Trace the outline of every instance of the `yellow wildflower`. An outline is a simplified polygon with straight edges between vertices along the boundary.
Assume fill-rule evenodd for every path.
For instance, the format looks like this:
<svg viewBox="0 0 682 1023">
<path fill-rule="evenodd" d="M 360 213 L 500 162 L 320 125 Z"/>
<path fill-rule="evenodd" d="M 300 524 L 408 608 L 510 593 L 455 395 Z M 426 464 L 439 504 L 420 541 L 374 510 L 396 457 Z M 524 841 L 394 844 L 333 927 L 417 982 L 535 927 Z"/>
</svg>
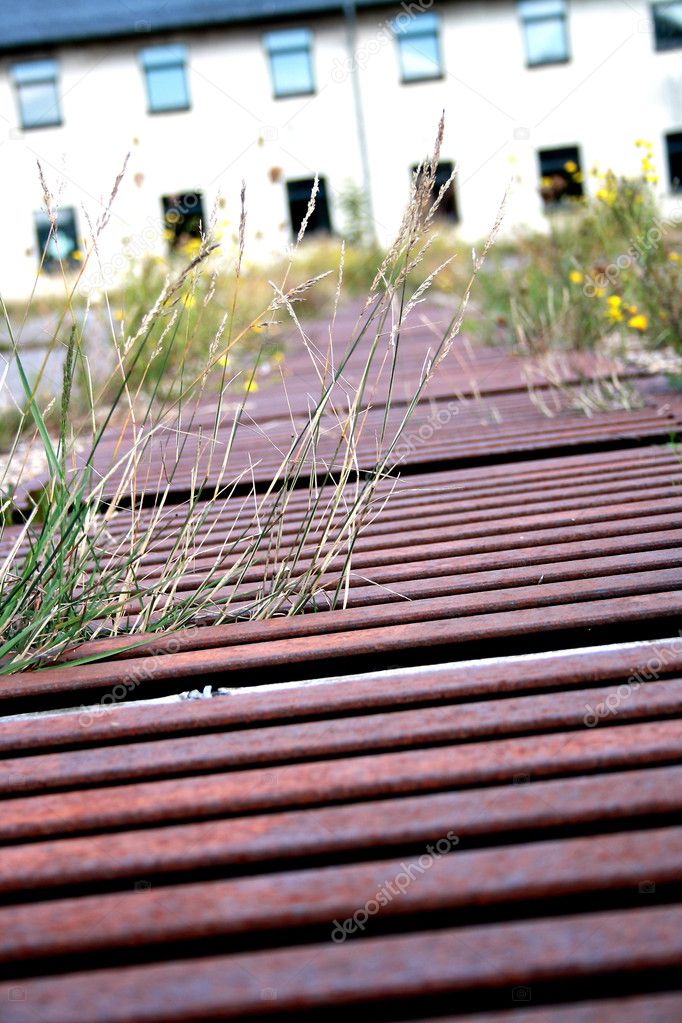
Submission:
<svg viewBox="0 0 682 1023">
<path fill-rule="evenodd" d="M 669 257 L 668 257 L 671 262 L 680 262 L 681 257 L 679 253 L 675 251 L 673 251 L 669 253 Z"/>
<path fill-rule="evenodd" d="M 72 259 L 79 262 L 83 260 L 83 254 L 79 249 L 75 249 L 71 254 Z"/>
<path fill-rule="evenodd" d="M 616 193 L 612 189 L 602 188 L 596 192 L 596 198 L 604 202 L 608 205 L 613 205 L 616 197 Z"/>
<path fill-rule="evenodd" d="M 648 321 L 646 316 L 642 314 L 638 314 L 628 320 L 628 326 L 635 330 L 642 332 L 646 330 L 648 326 Z"/>
<path fill-rule="evenodd" d="M 258 390 L 258 386 L 257 382 L 255 378 L 251 378 L 248 380 L 244 381 L 243 387 L 246 393 L 250 393 L 254 392 Z"/>
<path fill-rule="evenodd" d="M 594 296 L 595 298 L 599 298 L 603 297 L 605 293 L 605 289 L 602 287 L 596 287 L 594 291 Z"/>
<path fill-rule="evenodd" d="M 122 321 L 124 317 L 124 312 L 122 309 L 118 309 L 114 311 L 114 319 L 118 321 Z"/>
<path fill-rule="evenodd" d="M 569 279 L 572 283 L 576 284 L 580 284 L 584 281 L 584 277 L 583 273 L 577 270 L 572 270 L 569 274 Z"/>
<path fill-rule="evenodd" d="M 183 297 L 182 302 L 184 307 L 188 309 L 193 308 L 196 304 L 196 300 L 193 294 L 188 293 Z"/>
<path fill-rule="evenodd" d="M 200 240 L 196 238 L 190 238 L 182 247 L 182 253 L 188 256 L 192 257 L 197 254 L 200 248 L 201 244 Z"/>
<path fill-rule="evenodd" d="M 578 169 L 577 165 L 574 161 L 570 160 L 564 164 L 564 169 L 570 174 L 575 174 Z"/>
<path fill-rule="evenodd" d="M 615 323 L 622 322 L 624 318 L 623 313 L 621 308 L 622 304 L 622 300 L 620 296 L 616 295 L 612 295 L 607 298 L 607 303 L 608 307 L 607 314 L 609 320 Z"/>
</svg>

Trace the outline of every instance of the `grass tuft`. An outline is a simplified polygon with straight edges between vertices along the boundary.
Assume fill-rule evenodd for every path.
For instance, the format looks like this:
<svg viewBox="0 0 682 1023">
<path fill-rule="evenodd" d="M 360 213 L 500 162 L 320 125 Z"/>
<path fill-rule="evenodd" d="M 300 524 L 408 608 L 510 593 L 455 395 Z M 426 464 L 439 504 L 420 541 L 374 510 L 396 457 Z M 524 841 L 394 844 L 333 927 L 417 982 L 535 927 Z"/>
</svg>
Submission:
<svg viewBox="0 0 682 1023">
<path fill-rule="evenodd" d="M 0 672 L 9 673 L 50 664 L 89 639 L 125 635 L 133 645 L 150 632 L 169 632 L 190 625 L 296 614 L 318 606 L 343 607 L 358 537 L 391 495 L 396 461 L 394 451 L 428 383 L 449 354 L 461 328 L 472 290 L 500 224 L 500 212 L 491 234 L 466 275 L 461 296 L 453 301 L 446 329 L 436 337 L 408 401 L 394 402 L 403 322 L 451 265 L 452 251 L 434 265 L 424 265 L 437 231 L 434 185 L 444 127 L 441 120 L 433 152 L 413 177 L 410 199 L 395 240 L 374 270 L 363 313 L 340 350 L 335 350 L 331 329 L 349 270 L 343 245 L 334 269 L 297 277 L 293 267 L 304 246 L 305 225 L 314 208 L 314 196 L 289 260 L 261 306 L 255 311 L 244 261 L 247 216 L 244 190 L 236 257 L 227 295 L 221 292 L 214 264 L 217 244 L 209 229 L 188 261 L 172 273 L 151 278 L 156 291 L 126 319 L 118 319 L 109 303 L 113 369 L 104 381 L 94 381 L 87 349 L 87 315 L 79 317 L 72 285 L 52 345 L 68 325 L 57 429 L 52 431 L 24 369 L 9 310 L 1 305 L 31 427 L 26 444 L 45 459 L 44 482 L 27 497 L 21 524 L 6 525 L 12 505 L 31 475 L 15 469 L 23 451 L 16 435 L 0 483 L 4 525 L 0 526 Z M 236 462 L 238 443 L 256 427 L 247 405 L 273 345 L 262 324 L 285 323 L 304 345 L 317 377 L 317 394 L 303 417 L 291 416 L 292 438 L 264 490 L 258 488 L 250 466 Z M 318 348 L 308 334 L 301 310 L 320 285 L 331 290 L 333 305 L 327 348 Z M 360 461 L 360 446 L 379 387 L 387 394 L 371 465 Z M 98 245 L 124 172 L 115 180 L 108 209 L 94 226 L 81 269 L 99 258 Z M 41 173 L 52 234 L 58 230 L 54 203 Z M 73 411 L 75 391 L 87 398 L 86 414 L 79 422 Z M 180 504 L 173 503 L 178 486 L 185 491 Z M 192 589 L 185 589 L 186 578 L 194 572 Z"/>
</svg>

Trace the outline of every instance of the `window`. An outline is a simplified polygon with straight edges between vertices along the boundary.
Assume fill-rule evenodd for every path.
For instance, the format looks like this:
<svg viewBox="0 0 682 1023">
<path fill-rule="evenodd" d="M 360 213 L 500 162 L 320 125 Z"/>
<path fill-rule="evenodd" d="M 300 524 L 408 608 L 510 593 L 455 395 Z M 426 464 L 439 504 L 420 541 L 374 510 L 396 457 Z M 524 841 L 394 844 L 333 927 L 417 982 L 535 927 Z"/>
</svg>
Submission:
<svg viewBox="0 0 682 1023">
<path fill-rule="evenodd" d="M 314 93 L 314 86 L 311 55 L 311 32 L 306 29 L 291 29 L 291 30 L 272 32 L 265 35 L 264 42 L 269 55 L 274 94 L 275 98 L 309 94 Z"/>
<path fill-rule="evenodd" d="M 682 192 L 682 133 L 674 133 L 666 135 L 666 141 L 670 187 L 672 192 Z"/>
<path fill-rule="evenodd" d="M 550 210 L 556 207 L 566 200 L 581 198 L 583 193 L 582 175 L 579 150 L 574 146 L 554 149 L 539 151 L 539 158 L 541 181 L 541 193 L 546 210 Z"/>
<path fill-rule="evenodd" d="M 190 105 L 186 74 L 186 48 L 180 44 L 149 48 L 142 51 L 141 57 L 146 80 L 149 112 L 159 112 L 187 110 Z"/>
<path fill-rule="evenodd" d="M 449 181 L 448 187 L 440 202 L 436 215 L 439 219 L 448 220 L 455 222 L 459 222 L 459 215 L 454 184 L 450 179 L 453 173 L 453 163 L 449 162 L 441 162 L 437 165 L 434 183 L 432 191 L 432 202 L 437 199 L 443 186 Z M 412 167 L 413 175 L 418 172 L 420 166 L 416 165 Z"/>
<path fill-rule="evenodd" d="M 519 0 L 518 9 L 521 20 L 524 37 L 527 65 L 532 66 L 568 61 L 569 60 L 565 0 Z"/>
<path fill-rule="evenodd" d="M 16 87 L 21 127 L 26 129 L 61 125 L 61 117 L 57 78 L 57 64 L 55 60 L 48 59 L 17 64 L 12 69 L 12 76 Z"/>
<path fill-rule="evenodd" d="M 435 13 L 424 12 L 414 15 L 405 12 L 394 19 L 393 26 L 398 46 L 402 82 L 413 82 L 443 77 L 439 39 L 439 19 Z"/>
<path fill-rule="evenodd" d="M 314 185 L 314 179 L 301 179 L 287 182 L 287 187 L 289 210 L 292 231 L 295 237 L 299 231 L 306 214 Z M 314 209 L 308 221 L 306 232 L 306 237 L 310 234 L 321 232 L 330 232 L 331 228 L 325 180 L 320 178 Z"/>
<path fill-rule="evenodd" d="M 655 44 L 657 50 L 663 50 L 682 46 L 682 2 L 656 2 L 652 4 Z"/>
<path fill-rule="evenodd" d="M 59 209 L 57 217 L 56 228 L 52 229 L 48 215 L 42 211 L 34 214 L 38 255 L 38 261 L 42 261 L 42 267 L 45 272 L 51 273 L 58 272 L 62 266 L 68 267 L 75 266 L 80 257 L 75 209 L 67 207 Z"/>
<path fill-rule="evenodd" d="M 162 197 L 162 203 L 166 235 L 170 248 L 174 249 L 194 239 L 200 239 L 202 230 L 205 223 L 203 214 L 202 195 L 197 192 L 170 195 Z"/>
</svg>

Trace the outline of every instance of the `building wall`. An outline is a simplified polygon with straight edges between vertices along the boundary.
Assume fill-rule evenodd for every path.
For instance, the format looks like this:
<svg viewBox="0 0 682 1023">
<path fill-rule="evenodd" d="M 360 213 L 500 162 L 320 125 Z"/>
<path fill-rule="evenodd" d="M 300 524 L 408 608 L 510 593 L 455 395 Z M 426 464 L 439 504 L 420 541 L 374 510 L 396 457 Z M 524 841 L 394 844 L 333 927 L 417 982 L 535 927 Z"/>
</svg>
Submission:
<svg viewBox="0 0 682 1023">
<path fill-rule="evenodd" d="M 285 180 L 319 174 L 326 179 L 334 227 L 343 229 L 337 197 L 347 182 L 361 183 L 362 173 L 343 19 L 330 17 L 307 23 L 314 33 L 313 56 L 317 93 L 307 97 L 273 99 L 268 62 L 262 43 L 263 27 L 239 27 L 58 49 L 63 126 L 20 132 L 10 70 L 17 57 L 0 57 L 0 164 L 4 201 L 0 250 L 0 285 L 7 298 L 25 297 L 34 285 L 37 260 L 33 215 L 42 202 L 36 159 L 63 205 L 76 207 L 82 236 L 87 234 L 86 213 L 94 223 L 102 214 L 111 186 L 127 152 L 130 162 L 99 247 L 105 277 L 123 267 L 130 252 L 165 251 L 160 195 L 201 190 L 207 214 L 217 201 L 218 224 L 228 239 L 238 225 L 240 181 L 247 182 L 249 253 L 256 260 L 284 250 L 290 239 Z M 625 172 L 638 170 L 639 156 L 632 142 L 640 136 L 651 140 L 661 172 L 661 191 L 668 190 L 664 143 L 666 131 L 682 130 L 682 50 L 655 51 L 647 0 L 572 0 L 569 4 L 570 62 L 528 69 L 514 2 L 438 3 L 445 74 L 442 80 L 402 85 L 390 20 L 400 5 L 359 15 L 356 60 L 366 122 L 374 217 L 379 238 L 386 243 L 398 224 L 408 190 L 411 167 L 430 150 L 441 109 L 446 111 L 447 129 L 443 158 L 458 163 L 457 193 L 462 235 L 473 241 L 486 233 L 510 178 L 514 184 L 506 218 L 506 229 L 545 223 L 538 188 L 537 150 L 577 143 L 585 172 L 594 164 Z M 188 112 L 148 114 L 144 78 L 138 57 L 141 46 L 174 41 L 187 44 L 191 108 Z M 59 285 L 43 274 L 40 291 Z"/>
</svg>

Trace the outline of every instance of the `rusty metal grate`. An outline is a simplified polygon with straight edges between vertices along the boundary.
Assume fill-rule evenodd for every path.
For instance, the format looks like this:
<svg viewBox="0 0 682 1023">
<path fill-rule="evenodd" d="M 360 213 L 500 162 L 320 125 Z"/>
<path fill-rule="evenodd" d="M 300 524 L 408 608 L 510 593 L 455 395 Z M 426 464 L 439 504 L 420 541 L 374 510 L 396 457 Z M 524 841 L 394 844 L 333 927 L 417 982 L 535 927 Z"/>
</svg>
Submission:
<svg viewBox="0 0 682 1023">
<path fill-rule="evenodd" d="M 121 1023 L 233 1019 L 344 1020 L 356 1009 L 378 1020 L 474 1020 L 480 1023 L 631 1023 L 682 1020 L 679 968 L 682 963 L 682 643 L 678 628 L 682 607 L 682 464 L 675 446 L 682 407 L 659 383 L 631 377 L 643 406 L 631 411 L 542 414 L 525 393 L 519 360 L 486 349 L 460 357 L 420 405 L 399 464 L 404 473 L 389 502 L 358 540 L 345 608 L 328 609 L 324 594 L 300 616 L 202 627 L 124 649 L 125 640 L 99 640 L 76 653 L 105 653 L 108 659 L 10 676 L 0 685 L 0 939 L 2 1023 Z M 235 471 L 251 457 L 257 482 L 270 479 L 276 450 L 305 413 L 309 381 L 296 354 L 287 365 L 297 385 L 280 405 L 262 390 L 247 403 L 259 428 L 236 454 Z M 179 592 L 192 593 L 234 522 L 250 514 L 242 498 L 230 497 L 207 516 L 205 541 L 179 583 Z M 151 577 L 171 549 L 181 510 L 170 504 L 144 568 Z M 414 380 L 431 334 L 425 329 L 404 346 L 405 373 Z M 291 545 L 308 499 L 304 490 L 292 496 L 281 549 Z M 371 464 L 382 411 L 378 394 L 359 456 Z M 196 453 L 187 447 L 172 482 L 179 503 Z M 163 450 L 155 448 L 145 469 L 150 487 L 163 478 Z M 263 585 L 265 565 L 255 562 L 236 598 Z M 224 689 L 216 698 L 180 699 L 171 695 L 208 686 Z M 340 564 L 330 564 L 328 583 L 333 588 Z M 337 941 L 344 920 L 357 925 Z"/>
<path fill-rule="evenodd" d="M 119 684 L 137 696 L 150 697 L 199 685 L 305 677 L 314 663 L 317 671 L 348 671 L 388 656 L 397 664 L 404 658 L 485 655 L 492 643 L 503 654 L 519 649 L 541 649 L 560 640 L 566 645 L 584 642 L 584 630 L 592 629 L 613 640 L 629 628 L 654 636 L 666 634 L 682 612 L 680 530 L 682 468 L 674 450 L 654 445 L 631 452 L 590 454 L 480 470 L 464 470 L 409 477 L 356 544 L 347 608 L 267 621 L 208 626 L 173 637 L 170 648 L 161 638 L 112 662 L 65 666 L 10 676 L 0 689 L 0 704 L 13 711 L 96 699 Z M 178 589 L 188 593 L 214 559 L 209 544 L 189 568 Z M 160 528 L 155 552 L 173 544 L 173 509 L 169 510 L 166 537 Z M 254 565 L 244 579 L 245 594 L 262 582 L 263 566 Z M 123 641 L 98 642 L 91 648 L 115 653 Z M 233 517 L 230 501 L 223 504 L 217 517 L 229 523 Z M 220 521 L 210 540 L 220 547 Z M 330 564 L 330 587 L 341 565 Z M 158 657 L 157 651 L 173 649 L 174 656 Z"/>
<path fill-rule="evenodd" d="M 542 455 L 570 453 L 574 449 L 605 450 L 668 440 L 682 430 L 682 418 L 674 403 L 657 401 L 650 395 L 642 408 L 617 411 L 594 411 L 589 415 L 563 408 L 550 417 L 534 406 L 525 391 L 473 398 L 440 397 L 421 401 L 414 412 L 404 439 L 398 446 L 399 470 L 403 472 L 435 467 L 439 469 L 514 460 Z M 233 425 L 230 417 L 219 430 L 216 441 L 208 442 L 197 417 L 179 449 L 173 428 L 140 459 L 137 475 L 139 489 L 153 491 L 168 486 L 173 494 L 188 494 L 199 478 L 207 488 L 226 481 L 220 461 Z M 306 421 L 301 414 L 288 419 L 283 417 L 246 423 L 240 430 L 230 454 L 228 482 L 248 473 L 248 480 L 267 485 L 281 465 L 282 454 Z M 365 413 L 358 453 L 360 469 L 375 464 L 378 438 L 384 423 L 383 406 L 373 404 Z M 333 465 L 341 428 L 331 415 L 324 418 L 316 454 L 318 464 Z M 98 466 L 108 478 L 104 496 L 115 495 L 123 472 L 110 471 L 118 438 L 113 438 L 98 451 Z M 404 409 L 397 403 L 388 416 L 388 434 L 397 429 Z M 301 483 L 320 468 L 311 462 L 301 474 Z"/>
<path fill-rule="evenodd" d="M 672 969 L 682 959 L 682 914 L 675 897 L 682 875 L 680 728 L 682 643 L 676 638 L 653 643 L 386 672 L 259 692 L 235 692 L 224 699 L 128 708 L 95 717 L 88 729 L 79 715 L 6 721 L 0 730 L 5 798 L 0 826 L 0 887 L 11 904 L 0 910 L 0 953 L 11 980 L 0 986 L 3 1021 L 80 1019 L 84 1004 L 91 1020 L 195 1019 L 297 1014 L 301 1019 L 370 1002 L 377 1019 L 394 1019 L 397 999 L 414 1013 L 456 1002 L 465 1009 L 507 1006 L 518 987 L 544 999 L 607 997 L 614 972 L 627 970 L 630 985 L 673 984 Z M 351 920 L 392 877 L 405 888 L 341 943 L 330 940 L 335 921 Z M 437 841 L 447 845 L 410 884 L 402 876 Z M 655 679 L 636 686 L 627 678 L 660 662 Z"/>
</svg>

